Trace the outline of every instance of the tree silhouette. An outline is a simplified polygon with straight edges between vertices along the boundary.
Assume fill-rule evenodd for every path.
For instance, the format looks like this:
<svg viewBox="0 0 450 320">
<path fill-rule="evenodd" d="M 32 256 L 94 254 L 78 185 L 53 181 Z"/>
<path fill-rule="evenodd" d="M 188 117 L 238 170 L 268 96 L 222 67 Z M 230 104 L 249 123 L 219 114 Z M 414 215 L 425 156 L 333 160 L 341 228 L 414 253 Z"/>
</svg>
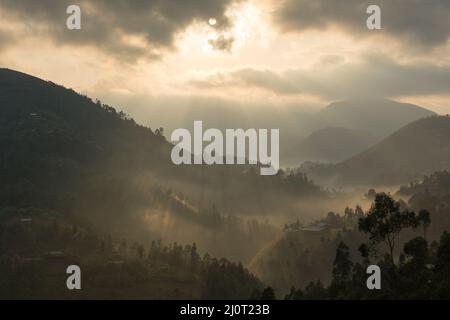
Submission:
<svg viewBox="0 0 450 320">
<path fill-rule="evenodd" d="M 428 243 L 423 237 L 417 237 L 407 242 L 404 246 L 404 252 L 407 256 L 411 258 L 411 262 L 415 267 L 416 272 L 424 268 L 427 262 L 429 254 L 428 251 Z"/>
<path fill-rule="evenodd" d="M 379 193 L 375 195 L 375 200 L 366 217 L 360 218 L 359 221 L 359 230 L 368 234 L 372 245 L 375 246 L 381 243 L 385 243 L 389 250 L 389 257 L 393 266 L 395 266 L 394 257 L 394 251 L 397 237 L 402 230 L 409 227 L 416 228 L 420 222 L 417 216 L 413 211 L 406 210 L 400 211 L 400 204 L 389 195 L 385 193 Z"/>
<path fill-rule="evenodd" d="M 418 217 L 419 222 L 422 224 L 423 228 L 423 238 L 426 239 L 426 232 L 428 228 L 431 223 L 430 213 L 426 210 L 420 210 Z"/>
<path fill-rule="evenodd" d="M 344 294 L 346 290 L 347 284 L 352 278 L 352 274 L 353 264 L 350 258 L 350 254 L 348 246 L 343 242 L 341 241 L 338 246 L 336 250 L 336 255 L 333 264 L 333 268 L 332 272 L 333 278 L 331 284 L 329 288 L 329 292 L 331 297 L 337 297 Z"/>
<path fill-rule="evenodd" d="M 340 282 L 346 281 L 350 279 L 353 266 L 353 264 L 350 259 L 350 255 L 348 246 L 344 242 L 340 242 L 338 246 L 336 251 L 336 255 L 335 259 L 333 263 L 333 280 Z"/>
<path fill-rule="evenodd" d="M 276 300 L 275 294 L 273 288 L 269 287 L 266 287 L 263 291 L 261 295 L 261 300 Z"/>
</svg>

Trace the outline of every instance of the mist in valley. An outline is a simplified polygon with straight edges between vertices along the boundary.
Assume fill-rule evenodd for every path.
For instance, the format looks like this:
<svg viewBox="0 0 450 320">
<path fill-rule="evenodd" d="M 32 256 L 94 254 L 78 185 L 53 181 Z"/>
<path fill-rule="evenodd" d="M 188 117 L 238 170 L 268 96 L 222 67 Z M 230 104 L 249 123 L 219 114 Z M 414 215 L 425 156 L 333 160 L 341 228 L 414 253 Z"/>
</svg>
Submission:
<svg viewBox="0 0 450 320">
<path fill-rule="evenodd" d="M 149 1 L 79 1 L 79 28 L 69 29 L 71 17 L 64 2 L 1 0 L 0 5 L 0 270 L 0 299 L 288 299 L 450 299 L 450 115 L 450 8 L 445 1 L 381 1 L 381 17 L 367 9 L 375 7 L 366 1 L 285 0 Z M 66 265 L 78 265 L 83 271 L 83 290 L 66 291 Z M 383 290 L 368 290 L 366 269 L 374 264 L 382 268 Z M 228 150 L 226 130 L 236 130 L 236 143 Z M 189 146 L 173 161 L 185 136 Z M 207 146 L 215 163 L 206 164 L 204 151 Z M 197 120 L 202 122 L 202 129 L 194 128 Z"/>
</svg>

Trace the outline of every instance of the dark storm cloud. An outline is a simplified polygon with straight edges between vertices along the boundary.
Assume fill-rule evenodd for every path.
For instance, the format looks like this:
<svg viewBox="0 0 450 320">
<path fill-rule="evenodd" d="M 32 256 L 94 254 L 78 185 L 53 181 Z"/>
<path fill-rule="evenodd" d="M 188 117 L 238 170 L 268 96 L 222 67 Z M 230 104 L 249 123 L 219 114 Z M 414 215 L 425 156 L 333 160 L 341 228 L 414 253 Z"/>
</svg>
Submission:
<svg viewBox="0 0 450 320">
<path fill-rule="evenodd" d="M 199 88 L 225 88 L 229 87 L 258 88 L 280 95 L 301 94 L 313 95 L 328 99 L 336 99 L 384 97 L 417 96 L 439 94 L 450 95 L 450 66 L 435 65 L 430 63 L 416 63 L 400 64 L 385 56 L 373 55 L 367 55 L 362 62 L 343 63 L 330 65 L 320 68 L 316 67 L 309 69 L 294 69 L 281 72 L 248 68 L 227 72 L 222 72 L 202 80 L 195 80 L 191 84 Z"/>
<path fill-rule="evenodd" d="M 379 33 L 391 36 L 403 42 L 420 47 L 431 47 L 446 43 L 450 35 L 450 0 L 444 0 L 316 0 L 284 0 L 276 12 L 274 17 L 277 25 L 284 31 L 303 31 L 311 29 L 324 29 L 331 26 L 338 26 L 355 35 L 362 36 L 367 36 Z M 366 28 L 366 20 L 368 16 L 366 12 L 367 7 L 372 4 L 379 5 L 381 9 L 382 23 L 382 31 L 371 31 Z"/>
<path fill-rule="evenodd" d="M 225 15 L 225 11 L 230 4 L 240 0 L 94 0 L 63 1 L 57 0 L 1 0 L 0 5 L 0 10 L 29 27 L 30 31 L 39 30 L 39 34 L 49 37 L 58 44 L 67 45 L 84 45 L 93 46 L 107 53 L 127 59 L 136 59 L 144 56 L 152 58 L 157 57 L 165 50 L 173 49 L 175 37 L 192 23 L 198 21 L 206 21 L 213 16 L 217 21 L 215 28 L 223 31 L 230 26 L 230 22 Z M 66 8 L 72 4 L 80 5 L 82 12 L 82 30 L 71 31 L 66 28 Z M 127 36 L 138 36 L 144 38 L 144 44 L 136 45 L 126 40 Z"/>
</svg>

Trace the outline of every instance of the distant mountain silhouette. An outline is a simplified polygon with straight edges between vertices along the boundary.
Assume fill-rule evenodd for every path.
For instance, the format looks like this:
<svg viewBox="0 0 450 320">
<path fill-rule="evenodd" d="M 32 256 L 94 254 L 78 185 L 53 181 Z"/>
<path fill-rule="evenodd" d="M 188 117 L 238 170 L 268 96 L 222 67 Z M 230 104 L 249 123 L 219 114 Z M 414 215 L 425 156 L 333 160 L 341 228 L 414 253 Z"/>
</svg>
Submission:
<svg viewBox="0 0 450 320">
<path fill-rule="evenodd" d="M 435 113 L 419 106 L 406 103 L 401 103 L 384 99 L 360 99 L 334 102 L 315 114 L 304 116 L 298 119 L 299 132 L 300 136 L 287 141 L 282 141 L 285 148 L 281 161 L 289 166 L 296 166 L 305 161 L 337 162 L 348 158 L 370 147 L 375 143 L 380 141 L 392 133 L 411 122 L 428 116 L 435 115 Z M 310 132 L 305 137 L 302 132 Z"/>
<path fill-rule="evenodd" d="M 407 125 L 367 150 L 333 166 L 316 167 L 310 170 L 310 174 L 318 180 L 341 186 L 370 185 L 393 185 L 405 183 L 436 171 L 450 169 L 450 117 L 444 116 L 430 116 Z"/>
<path fill-rule="evenodd" d="M 427 116 L 434 115 L 435 113 L 419 106 L 407 103 L 401 103 L 384 99 L 368 99 L 364 100 L 350 100 L 335 102 L 319 112 L 316 116 L 316 125 L 322 128 L 328 126 L 337 127 L 341 127 L 349 129 L 366 131 L 380 138 L 383 138 L 411 122 Z"/>
<path fill-rule="evenodd" d="M 304 161 L 314 161 L 335 162 L 343 160 L 362 151 L 377 141 L 376 137 L 366 131 L 349 129 L 340 127 L 327 127 L 316 131 L 315 131 L 302 141 L 298 149 L 300 154 L 299 155 Z"/>
</svg>

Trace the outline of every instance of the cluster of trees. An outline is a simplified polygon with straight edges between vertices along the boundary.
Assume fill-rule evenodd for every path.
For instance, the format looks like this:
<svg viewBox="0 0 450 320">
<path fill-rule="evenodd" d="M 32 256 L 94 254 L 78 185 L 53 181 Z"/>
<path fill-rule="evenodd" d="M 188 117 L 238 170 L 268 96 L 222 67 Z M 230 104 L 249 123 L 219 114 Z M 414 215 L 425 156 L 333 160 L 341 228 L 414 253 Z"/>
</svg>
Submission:
<svg viewBox="0 0 450 320">
<path fill-rule="evenodd" d="M 100 235 L 91 228 L 72 223 L 64 216 L 56 213 L 37 210 L 11 209 L 1 211 L 0 236 L 0 298 L 80 298 L 91 299 L 136 298 L 171 299 L 188 298 L 197 299 L 201 298 L 244 299 L 250 297 L 255 290 L 260 290 L 262 286 L 261 282 L 239 263 L 233 263 L 225 259 L 217 259 L 207 254 L 201 256 L 195 243 L 185 246 L 175 243 L 165 245 L 160 241 L 154 241 L 148 246 L 138 242 L 128 242 L 124 239 L 115 238 L 110 235 Z M 82 273 L 82 290 L 78 292 L 66 290 L 66 267 L 72 264 L 80 265 Z"/>
<path fill-rule="evenodd" d="M 242 217 L 231 214 L 226 214 L 214 205 L 204 208 L 196 208 L 183 193 L 160 187 L 151 188 L 149 198 L 152 205 L 146 208 L 152 210 L 152 218 L 148 225 L 155 238 L 165 237 L 166 241 L 177 241 L 183 243 L 188 243 L 194 241 L 204 250 L 215 256 L 225 256 L 232 260 L 247 263 L 267 242 L 272 240 L 279 233 L 279 229 L 268 222 L 249 217 Z"/>
<path fill-rule="evenodd" d="M 436 195 L 444 196 L 450 193 L 450 172 L 446 171 L 439 171 L 426 176 L 419 182 L 412 182 L 406 186 L 401 186 L 398 192 L 399 195 L 404 196 L 412 196 L 415 194 L 423 193 L 427 192 Z"/>
<path fill-rule="evenodd" d="M 433 223 L 427 231 L 430 236 L 439 236 L 444 230 L 450 230 L 450 173 L 446 171 L 437 172 L 423 178 L 423 181 L 412 183 L 408 186 L 401 187 L 397 194 L 398 196 L 407 198 L 409 206 L 417 210 L 420 208 L 426 208 L 429 210 L 432 220 L 439 223 Z"/>
<path fill-rule="evenodd" d="M 340 228 L 348 230 L 352 230 L 357 228 L 359 219 L 363 217 L 365 214 L 361 206 L 357 205 L 355 209 L 348 207 L 345 208 L 343 215 L 330 211 L 325 218 L 318 219 L 312 222 L 311 225 L 317 225 L 323 223 L 327 226 L 331 228 Z M 297 219 L 296 222 L 289 224 L 285 224 L 283 231 L 297 231 L 304 227 L 305 227 L 305 223 Z"/>
<path fill-rule="evenodd" d="M 449 299 L 450 293 L 450 233 L 444 232 L 441 236 L 439 241 L 433 241 L 430 245 L 426 238 L 426 232 L 421 236 L 408 240 L 403 246 L 403 251 L 399 255 L 395 253 L 397 241 L 401 232 L 409 228 L 422 228 L 425 232 L 431 223 L 429 213 L 423 209 L 417 214 L 413 211 L 401 208 L 401 204 L 389 195 L 380 193 L 375 196 L 374 203 L 366 216 L 359 219 L 359 230 L 368 235 L 369 243 L 363 243 L 359 248 L 361 257 L 359 262 L 352 262 L 350 248 L 342 241 L 338 246 L 333 264 L 332 279 L 331 283 L 327 288 L 319 281 L 312 282 L 302 290 L 292 289 L 285 299 L 403 299 Z M 366 281 L 368 276 L 366 272 L 367 266 L 375 264 L 381 268 L 382 290 L 367 290 Z"/>
<path fill-rule="evenodd" d="M 207 208 L 197 208 L 192 205 L 182 192 L 172 190 L 159 187 L 154 187 L 152 191 L 151 197 L 158 206 L 157 209 L 162 212 L 169 211 L 178 217 L 215 231 L 224 230 L 239 230 L 252 233 L 252 235 L 257 237 L 259 233 L 267 232 L 273 234 L 275 228 L 266 221 L 260 221 L 256 219 L 247 219 L 234 215 L 227 215 L 220 211 L 215 204 Z"/>
</svg>

